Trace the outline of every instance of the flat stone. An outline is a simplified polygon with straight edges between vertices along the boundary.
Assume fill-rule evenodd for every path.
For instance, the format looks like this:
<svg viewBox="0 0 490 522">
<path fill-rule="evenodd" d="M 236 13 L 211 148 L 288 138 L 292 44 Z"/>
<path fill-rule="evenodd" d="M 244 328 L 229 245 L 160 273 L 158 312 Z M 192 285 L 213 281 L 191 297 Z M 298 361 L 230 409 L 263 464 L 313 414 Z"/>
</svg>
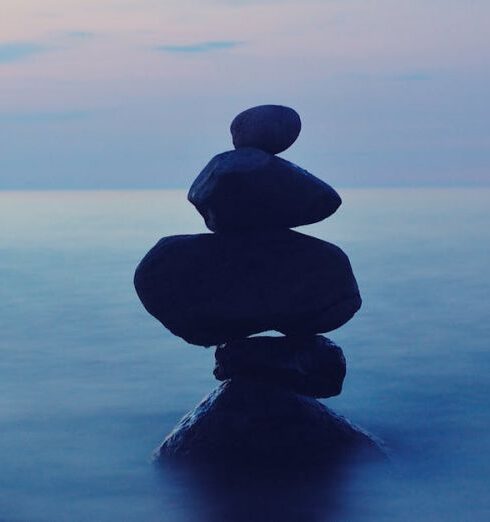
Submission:
<svg viewBox="0 0 490 522">
<path fill-rule="evenodd" d="M 261 105 L 246 110 L 237 115 L 232 122 L 230 127 L 233 143 L 235 148 L 250 147 L 258 148 L 271 153 L 276 154 L 285 150 L 291 146 L 296 140 L 301 130 L 301 121 L 297 112 L 291 108 L 285 106 L 275 105 Z"/>
<path fill-rule="evenodd" d="M 275 330 L 287 335 L 309 335 L 331 331 L 346 323 L 362 305 L 359 291 L 347 255 L 335 245 L 291 230 L 232 235 L 222 234 L 206 234 L 171 236 L 162 239 L 150 250 L 137 267 L 134 279 L 135 288 L 145 308 L 172 332 L 192 344 L 207 346 L 217 345 L 269 330 Z"/>
<path fill-rule="evenodd" d="M 346 372 L 346 364 L 342 349 L 330 340 L 322 336 L 286 337 L 264 337 L 248 338 L 231 342 L 218 347 L 215 353 L 216 363 L 214 374 L 217 379 L 222 381 L 239 377 L 276 385 L 299 394 L 319 398 L 325 398 L 340 395 Z"/>
<path fill-rule="evenodd" d="M 357 452 L 379 456 L 383 454 L 382 447 L 376 439 L 314 399 L 277 388 L 245 380 L 236 379 L 225 382 L 212 392 L 191 412 L 187 414 L 167 437 L 154 454 L 157 459 L 178 458 L 193 462 L 206 461 L 230 463 L 240 461 L 250 464 L 267 464 L 273 462 L 284 464 L 296 462 L 302 465 L 330 463 L 346 455 L 351 456 Z"/>
<path fill-rule="evenodd" d="M 341 198 L 331 186 L 298 166 L 281 158 L 254 148 L 244 148 L 238 150 L 221 153 L 213 158 L 194 181 L 188 193 L 188 198 L 203 217 L 208 228 L 213 231 L 230 231 L 254 228 L 287 228 L 310 224 L 323 220 L 333 214 L 341 204 Z"/>
</svg>

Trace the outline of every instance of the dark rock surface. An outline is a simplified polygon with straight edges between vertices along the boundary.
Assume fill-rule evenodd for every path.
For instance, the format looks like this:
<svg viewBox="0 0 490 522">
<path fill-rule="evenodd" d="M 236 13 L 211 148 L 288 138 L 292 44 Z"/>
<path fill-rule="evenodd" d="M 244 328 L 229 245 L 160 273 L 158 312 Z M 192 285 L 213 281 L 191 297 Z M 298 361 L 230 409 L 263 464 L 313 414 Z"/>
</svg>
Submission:
<svg viewBox="0 0 490 522">
<path fill-rule="evenodd" d="M 148 312 L 164 324 L 169 330 L 192 344 L 208 346 L 221 344 L 268 330 L 276 330 L 286 335 L 309 335 L 334 330 L 349 320 L 361 306 L 361 298 L 348 258 L 341 249 L 330 243 L 289 230 L 271 233 L 230 235 L 222 234 L 207 234 L 172 236 L 161 239 L 148 253 L 137 267 L 134 280 L 137 293 Z"/>
<path fill-rule="evenodd" d="M 316 400 L 266 385 L 238 379 L 224 383 L 209 395 L 191 412 L 184 417 L 156 451 L 155 456 L 160 459 L 175 457 L 197 462 L 203 460 L 228 463 L 239 460 L 248 463 L 264 464 L 274 462 L 286 464 L 296 462 L 304 465 L 308 463 L 323 464 L 334 461 L 344 455 L 359 452 L 381 455 L 382 451 L 377 441 L 366 433 Z"/>
<path fill-rule="evenodd" d="M 213 158 L 194 181 L 188 193 L 188 198 L 203 217 L 208 228 L 213 231 L 230 231 L 251 228 L 288 228 L 309 224 L 323 220 L 333 214 L 341 204 L 341 199 L 337 192 L 329 185 L 300 167 L 281 158 L 254 148 L 245 148 L 221 153 Z"/>
<path fill-rule="evenodd" d="M 289 337 L 272 337 L 262 336 L 233 341 L 218 347 L 215 354 L 216 362 L 214 373 L 215 377 L 221 381 L 238 377 L 243 377 L 250 380 L 274 384 L 299 394 L 320 398 L 325 398 L 340 395 L 346 372 L 346 364 L 342 349 L 330 340 L 322 336 Z"/>
<path fill-rule="evenodd" d="M 262 105 L 245 110 L 237 115 L 232 122 L 230 128 L 235 148 L 250 147 L 258 148 L 271 153 L 276 154 L 285 150 L 291 146 L 296 140 L 301 130 L 301 121 L 298 113 L 294 110 L 288 107 L 277 105 Z"/>
</svg>

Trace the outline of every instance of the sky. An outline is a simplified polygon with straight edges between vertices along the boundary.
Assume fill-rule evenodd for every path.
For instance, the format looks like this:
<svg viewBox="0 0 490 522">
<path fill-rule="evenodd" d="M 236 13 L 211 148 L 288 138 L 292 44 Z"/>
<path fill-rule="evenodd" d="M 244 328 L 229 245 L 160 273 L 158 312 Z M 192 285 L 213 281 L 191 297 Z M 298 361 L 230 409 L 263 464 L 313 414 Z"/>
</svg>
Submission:
<svg viewBox="0 0 490 522">
<path fill-rule="evenodd" d="M 281 155 L 336 187 L 375 186 L 490 186 L 490 1 L 479 0 L 2 0 L 0 4 L 0 189 L 73 189 L 186 188 L 214 155 L 232 148 L 229 126 L 234 115 L 251 106 L 267 103 L 290 105 L 300 113 L 304 127 L 296 143 Z"/>
</svg>

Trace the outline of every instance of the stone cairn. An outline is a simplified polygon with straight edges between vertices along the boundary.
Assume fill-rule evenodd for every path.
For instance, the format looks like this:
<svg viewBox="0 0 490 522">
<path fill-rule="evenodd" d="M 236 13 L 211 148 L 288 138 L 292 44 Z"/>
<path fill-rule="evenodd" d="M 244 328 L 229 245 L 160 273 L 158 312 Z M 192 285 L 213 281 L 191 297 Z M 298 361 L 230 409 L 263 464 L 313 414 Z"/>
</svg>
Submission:
<svg viewBox="0 0 490 522">
<path fill-rule="evenodd" d="M 341 204 L 341 198 L 333 188 L 308 172 L 276 155 L 293 144 L 301 130 L 300 116 L 293 109 L 276 105 L 265 105 L 249 109 L 237 115 L 230 126 L 235 150 L 219 154 L 210 161 L 191 186 L 188 197 L 213 233 L 164 237 L 150 250 L 137 267 L 134 280 L 137 293 L 146 309 L 174 334 L 195 345 L 216 346 L 214 375 L 222 384 L 182 419 L 156 452 L 157 458 L 178 457 L 196 460 L 259 462 L 328 461 L 361 448 L 378 448 L 375 440 L 315 399 L 340 395 L 346 371 L 346 364 L 341 348 L 320 334 L 336 329 L 349 321 L 361 306 L 361 299 L 348 257 L 338 246 L 294 231 L 290 228 L 318 222 L 332 215 Z M 277 331 L 284 336 L 252 336 L 267 331 Z"/>
</svg>

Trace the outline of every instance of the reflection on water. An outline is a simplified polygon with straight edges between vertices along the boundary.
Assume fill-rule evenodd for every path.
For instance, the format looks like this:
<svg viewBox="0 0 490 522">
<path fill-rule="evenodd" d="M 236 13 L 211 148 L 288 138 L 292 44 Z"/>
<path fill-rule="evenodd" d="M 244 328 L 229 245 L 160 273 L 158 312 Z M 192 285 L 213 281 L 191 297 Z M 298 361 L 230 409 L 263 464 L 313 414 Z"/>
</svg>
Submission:
<svg viewBox="0 0 490 522">
<path fill-rule="evenodd" d="M 305 520 L 312 522 L 320 522 L 337 519 L 342 514 L 344 501 L 344 485 L 353 469 L 346 462 L 334 464 L 322 473 L 318 471 L 295 469 L 236 469 L 231 466 L 225 469 L 203 469 L 163 466 L 159 465 L 157 471 L 160 475 L 162 499 L 168 499 L 170 478 L 178 498 L 187 498 L 183 508 L 183 520 L 206 522 L 223 522 L 227 521 L 246 522 L 267 522 L 271 521 L 294 522 Z"/>
<path fill-rule="evenodd" d="M 304 230 L 342 246 L 350 256 L 365 302 L 357 318 L 330 336 L 344 348 L 349 368 L 342 396 L 328 401 L 331 407 L 385 440 L 391 449 L 392 461 L 389 465 L 346 464 L 317 477 L 305 472 L 251 473 L 229 469 L 218 472 L 154 466 L 150 461 L 151 452 L 179 418 L 217 384 L 212 377 L 213 351 L 191 347 L 163 330 L 141 307 L 132 288 L 132 273 L 140 257 L 163 235 L 203 231 L 199 217 L 185 201 L 184 192 L 0 193 L 0 433 L 0 519 L 22 521 L 200 521 L 215 520 L 319 521 L 489 520 L 490 441 L 486 434 L 490 423 L 489 280 L 490 240 L 490 190 L 345 190 L 339 215 Z"/>
</svg>

